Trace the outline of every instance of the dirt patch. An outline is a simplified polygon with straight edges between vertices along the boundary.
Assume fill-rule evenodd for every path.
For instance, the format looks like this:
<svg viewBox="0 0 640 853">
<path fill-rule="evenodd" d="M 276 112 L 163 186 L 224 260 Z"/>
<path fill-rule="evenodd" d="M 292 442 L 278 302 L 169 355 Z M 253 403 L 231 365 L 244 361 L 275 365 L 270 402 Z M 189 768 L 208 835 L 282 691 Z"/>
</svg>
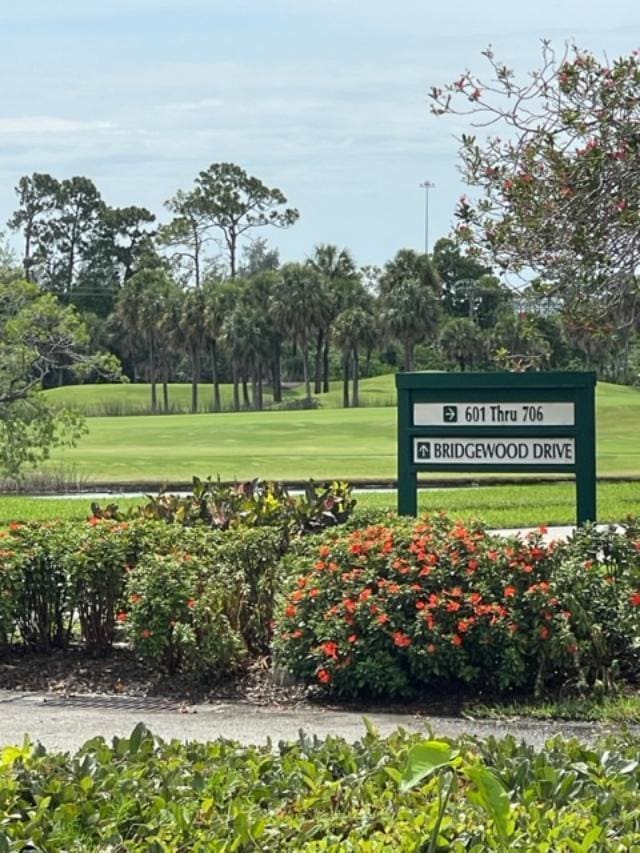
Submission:
<svg viewBox="0 0 640 853">
<path fill-rule="evenodd" d="M 115 648 L 107 658 L 90 658 L 78 650 L 56 651 L 44 654 L 18 647 L 0 656 L 0 690 L 64 696 L 100 695 L 105 696 L 162 697 L 188 704 L 227 701 L 237 701 L 280 709 L 321 708 L 328 710 L 347 710 L 365 714 L 369 712 L 413 713 L 423 715 L 438 715 L 459 716 L 470 694 L 454 687 L 448 690 L 430 691 L 407 700 L 365 699 L 354 701 L 330 699 L 318 689 L 290 683 L 274 676 L 268 658 L 255 660 L 233 678 L 226 678 L 205 683 L 194 683 L 182 677 L 160 674 L 145 665 L 127 648 Z"/>
</svg>

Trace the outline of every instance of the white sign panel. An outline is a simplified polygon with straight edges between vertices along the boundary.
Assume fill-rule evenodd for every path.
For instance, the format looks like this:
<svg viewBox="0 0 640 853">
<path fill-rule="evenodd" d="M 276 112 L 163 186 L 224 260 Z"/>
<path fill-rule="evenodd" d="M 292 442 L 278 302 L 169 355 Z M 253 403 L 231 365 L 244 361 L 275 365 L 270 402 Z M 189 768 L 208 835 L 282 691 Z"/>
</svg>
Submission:
<svg viewBox="0 0 640 853">
<path fill-rule="evenodd" d="M 413 463 L 427 463 L 433 465 L 467 464 L 472 465 L 516 464 L 521 465 L 571 465 L 575 463 L 575 442 L 573 438 L 466 438 L 445 437 L 441 438 L 414 438 Z"/>
<path fill-rule="evenodd" d="M 573 426 L 575 422 L 574 404 L 570 402 L 518 403 L 508 402 L 482 402 L 478 403 L 460 402 L 451 403 L 414 403 L 414 425 L 419 426 L 447 426 L 456 427 L 479 426 L 502 427 L 517 426 Z"/>
</svg>

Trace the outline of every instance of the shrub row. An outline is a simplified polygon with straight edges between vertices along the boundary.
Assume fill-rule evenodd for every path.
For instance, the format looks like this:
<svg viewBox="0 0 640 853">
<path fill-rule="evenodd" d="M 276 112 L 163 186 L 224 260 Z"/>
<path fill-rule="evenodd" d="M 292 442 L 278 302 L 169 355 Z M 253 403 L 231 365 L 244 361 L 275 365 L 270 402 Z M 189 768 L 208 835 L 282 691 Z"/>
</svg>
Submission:
<svg viewBox="0 0 640 853">
<path fill-rule="evenodd" d="M 509 541 L 489 535 L 482 526 L 464 526 L 442 515 L 416 522 L 397 520 L 300 544 L 289 559 L 289 583 L 278 625 L 275 649 L 282 664 L 299 679 L 320 685 L 341 695 L 405 695 L 428 684 L 457 681 L 504 690 L 559 684 L 605 690 L 621 675 L 638 675 L 640 632 L 640 529 L 630 524 L 624 532 L 585 530 L 565 545 L 544 545 L 540 534 Z"/>
<path fill-rule="evenodd" d="M 128 739 L 114 739 L 111 745 L 99 737 L 89 742 L 75 755 L 48 753 L 40 746 L 7 747 L 0 752 L 0 850 L 47 850 L 208 851 L 325 851 L 331 853 L 428 850 L 473 851 L 568 851 L 635 850 L 640 832 L 640 770 L 637 759 L 640 740 L 629 735 L 591 746 L 555 739 L 541 752 L 511 738 L 490 741 L 424 742 L 422 736 L 397 733 L 383 741 L 372 731 L 353 745 L 334 737 L 322 741 L 301 736 L 296 743 L 246 747 L 230 741 L 163 743 L 139 725 Z M 415 758 L 421 759 L 422 772 L 416 773 Z"/>
<path fill-rule="evenodd" d="M 203 528 L 187 528 L 148 520 L 116 521 L 93 517 L 86 523 L 12 525 L 0 534 L 0 648 L 18 636 L 24 644 L 41 651 L 68 647 L 73 640 L 91 654 L 107 654 L 119 631 L 146 660 L 171 672 L 181 670 L 201 675 L 234 669 L 248 653 L 265 653 L 269 647 L 277 569 L 284 547 L 282 530 L 269 528 L 224 532 Z"/>
</svg>

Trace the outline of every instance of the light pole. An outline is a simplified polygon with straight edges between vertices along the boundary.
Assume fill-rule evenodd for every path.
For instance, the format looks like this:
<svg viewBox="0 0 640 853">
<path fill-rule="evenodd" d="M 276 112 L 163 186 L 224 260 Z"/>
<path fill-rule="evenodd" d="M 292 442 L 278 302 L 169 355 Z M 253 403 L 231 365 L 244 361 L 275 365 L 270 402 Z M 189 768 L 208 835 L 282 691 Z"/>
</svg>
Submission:
<svg viewBox="0 0 640 853">
<path fill-rule="evenodd" d="M 436 187 L 434 182 L 426 180 L 419 185 L 419 187 L 425 189 L 425 254 L 428 255 L 429 249 L 429 190 Z"/>
</svg>

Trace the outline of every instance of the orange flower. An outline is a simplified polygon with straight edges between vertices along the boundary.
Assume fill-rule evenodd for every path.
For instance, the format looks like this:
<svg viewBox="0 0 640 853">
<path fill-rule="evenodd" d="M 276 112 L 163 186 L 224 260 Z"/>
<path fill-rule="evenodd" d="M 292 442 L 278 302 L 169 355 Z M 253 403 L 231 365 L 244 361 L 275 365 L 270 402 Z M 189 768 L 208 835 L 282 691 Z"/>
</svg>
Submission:
<svg viewBox="0 0 640 853">
<path fill-rule="evenodd" d="M 460 608 L 460 603 L 456 601 L 450 601 L 446 606 L 446 610 L 449 612 L 455 612 L 459 610 Z"/>
<path fill-rule="evenodd" d="M 631 605 L 635 607 L 640 606 L 640 592 L 636 592 L 630 596 L 630 601 Z"/>
<path fill-rule="evenodd" d="M 153 635 L 153 631 L 147 628 L 143 628 L 141 632 L 141 636 L 144 638 L 149 638 Z"/>
<path fill-rule="evenodd" d="M 352 634 L 347 638 L 349 643 L 355 643 L 357 640 L 358 639 L 356 634 Z"/>
<path fill-rule="evenodd" d="M 297 629 L 290 634 L 291 638 L 295 639 L 299 639 L 303 634 L 302 630 L 298 629 Z"/>
<path fill-rule="evenodd" d="M 135 604 L 141 601 L 141 596 L 135 593 L 133 593 L 130 597 L 130 603 Z"/>
<path fill-rule="evenodd" d="M 337 658 L 338 654 L 338 646 L 335 642 L 331 641 L 327 641 L 322 643 L 320 647 L 326 656 L 334 658 Z"/>
<path fill-rule="evenodd" d="M 426 646 L 426 651 L 431 654 L 435 653 L 436 649 L 436 647 L 434 644 L 430 644 Z"/>
<path fill-rule="evenodd" d="M 550 631 L 548 627 L 543 625 L 540 629 L 539 633 L 540 637 L 544 640 L 548 639 L 550 635 Z"/>
<path fill-rule="evenodd" d="M 88 519 L 88 523 L 92 526 L 95 526 L 99 524 L 101 519 L 99 517 L 93 516 Z M 14 529 L 13 526 L 12 529 Z"/>
<path fill-rule="evenodd" d="M 504 590 L 504 596 L 507 598 L 514 597 L 517 593 L 517 589 L 513 586 L 507 586 Z"/>
<path fill-rule="evenodd" d="M 409 647 L 412 643 L 412 639 L 407 635 L 401 631 L 396 631 L 393 635 L 394 644 L 401 648 Z"/>
<path fill-rule="evenodd" d="M 332 679 L 331 674 L 327 670 L 323 668 L 318 671 L 317 676 L 318 680 L 323 684 L 329 684 Z"/>
<path fill-rule="evenodd" d="M 372 597 L 372 593 L 373 594 L 371 590 L 367 588 L 368 589 L 365 589 L 360 593 L 358 597 L 360 601 L 365 601 Z"/>
<path fill-rule="evenodd" d="M 293 605 L 289 605 L 285 610 L 285 616 L 290 617 L 295 617 L 297 613 L 297 608 Z"/>
<path fill-rule="evenodd" d="M 9 524 L 9 529 L 12 531 L 16 531 L 22 528 L 24 526 L 20 523 L 16 522 L 13 522 Z"/>
<path fill-rule="evenodd" d="M 330 546 L 324 545 L 320 547 L 319 552 L 320 557 L 325 558 L 329 556 L 331 552 Z"/>
<path fill-rule="evenodd" d="M 119 611 L 117 615 L 117 621 L 122 623 L 126 622 L 127 618 L 127 613 L 124 611 Z"/>
<path fill-rule="evenodd" d="M 197 603 L 195 599 L 188 599 L 186 603 L 189 608 L 192 609 L 196 606 Z"/>
<path fill-rule="evenodd" d="M 309 590 L 309 596 L 311 599 L 315 599 L 318 595 L 319 594 L 319 590 L 315 587 Z"/>
<path fill-rule="evenodd" d="M 383 625 L 389 622 L 389 618 L 387 614 L 383 613 L 379 616 L 378 615 L 377 622 L 382 625 Z"/>
<path fill-rule="evenodd" d="M 459 647 L 463 645 L 463 641 L 462 637 L 457 634 L 453 635 L 453 636 L 451 641 L 454 646 Z"/>
</svg>

